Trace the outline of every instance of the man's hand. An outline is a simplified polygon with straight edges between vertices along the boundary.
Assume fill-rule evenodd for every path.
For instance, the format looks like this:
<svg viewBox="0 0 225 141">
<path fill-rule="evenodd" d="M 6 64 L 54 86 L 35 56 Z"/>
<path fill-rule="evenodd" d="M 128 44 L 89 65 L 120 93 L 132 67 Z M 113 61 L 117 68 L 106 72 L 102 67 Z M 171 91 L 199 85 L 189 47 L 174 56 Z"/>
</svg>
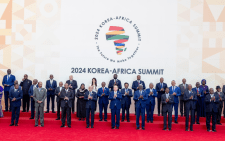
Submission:
<svg viewBox="0 0 225 141">
<path fill-rule="evenodd" d="M 212 96 L 211 101 L 214 101 L 215 99 L 215 97 L 213 97 Z"/>
<path fill-rule="evenodd" d="M 64 100 L 69 100 L 68 97 L 65 96 Z"/>
<path fill-rule="evenodd" d="M 4 84 L 4 86 L 7 86 L 7 84 Z"/>
<path fill-rule="evenodd" d="M 204 91 L 204 94 L 206 94 L 206 91 Z"/>
<path fill-rule="evenodd" d="M 16 100 L 15 96 L 12 100 L 12 101 L 16 101 Z"/>
<path fill-rule="evenodd" d="M 79 96 L 79 98 L 83 98 L 83 96 Z"/>
<path fill-rule="evenodd" d="M 59 91 L 58 96 L 60 96 L 60 92 Z"/>
<path fill-rule="evenodd" d="M 24 79 L 23 77 L 22 81 L 26 80 Z"/>
<path fill-rule="evenodd" d="M 38 101 L 39 104 L 43 102 L 42 101 Z"/>
<path fill-rule="evenodd" d="M 142 95 L 139 97 L 143 99 L 143 96 Z"/>
<path fill-rule="evenodd" d="M 118 95 L 114 95 L 114 98 L 118 97 L 116 96 Z"/>
<path fill-rule="evenodd" d="M 222 100 L 221 96 L 219 100 L 222 101 Z"/>
<path fill-rule="evenodd" d="M 33 95 L 29 96 L 32 98 L 33 98 Z"/>
<path fill-rule="evenodd" d="M 182 92 L 182 95 L 184 95 L 184 92 Z"/>
<path fill-rule="evenodd" d="M 166 99 L 166 102 L 169 102 L 169 99 Z"/>
<path fill-rule="evenodd" d="M 136 88 L 139 89 L 139 87 Z"/>
<path fill-rule="evenodd" d="M 175 91 L 172 95 L 176 95 Z"/>
<path fill-rule="evenodd" d="M 192 96 L 188 99 L 192 99 L 194 97 Z"/>
<path fill-rule="evenodd" d="M 90 96 L 88 96 L 88 99 L 92 99 L 92 97 Z"/>
<path fill-rule="evenodd" d="M 150 92 L 150 95 L 153 95 L 153 92 Z"/>
<path fill-rule="evenodd" d="M 164 91 L 164 88 L 161 88 L 160 91 Z"/>
<path fill-rule="evenodd" d="M 125 95 L 128 95 L 127 91 L 126 93 L 125 91 Z"/>
</svg>

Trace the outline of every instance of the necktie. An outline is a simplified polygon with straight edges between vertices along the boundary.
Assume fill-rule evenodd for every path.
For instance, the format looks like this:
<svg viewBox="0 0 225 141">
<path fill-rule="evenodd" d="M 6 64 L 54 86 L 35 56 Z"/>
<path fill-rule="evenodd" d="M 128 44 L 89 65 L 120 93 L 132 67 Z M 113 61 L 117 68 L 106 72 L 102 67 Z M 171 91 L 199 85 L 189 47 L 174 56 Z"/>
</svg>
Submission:
<svg viewBox="0 0 225 141">
<path fill-rule="evenodd" d="M 9 79 L 9 75 L 7 75 L 7 82 Z"/>
<path fill-rule="evenodd" d="M 199 92 L 197 87 L 197 94 Z"/>
<path fill-rule="evenodd" d="M 163 88 L 163 84 L 161 82 L 161 88 Z"/>
<path fill-rule="evenodd" d="M 138 81 L 138 86 L 140 83 L 140 81 Z"/>
<path fill-rule="evenodd" d="M 186 85 L 184 83 L 184 89 L 186 89 Z"/>
<path fill-rule="evenodd" d="M 104 88 L 102 88 L 103 90 L 103 94 L 104 92 Z"/>
<path fill-rule="evenodd" d="M 173 87 L 173 93 L 174 91 L 174 85 Z"/>
</svg>

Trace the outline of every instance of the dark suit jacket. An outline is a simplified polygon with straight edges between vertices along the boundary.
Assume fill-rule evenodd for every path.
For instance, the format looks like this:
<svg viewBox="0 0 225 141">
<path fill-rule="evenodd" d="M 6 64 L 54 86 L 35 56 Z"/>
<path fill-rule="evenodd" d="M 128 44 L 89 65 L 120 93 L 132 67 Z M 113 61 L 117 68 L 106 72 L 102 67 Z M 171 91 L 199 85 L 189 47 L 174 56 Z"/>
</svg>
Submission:
<svg viewBox="0 0 225 141">
<path fill-rule="evenodd" d="M 206 111 L 206 112 L 210 112 L 215 111 L 213 112 L 218 112 L 218 110 L 219 96 L 216 94 L 214 94 L 215 98 L 215 102 L 213 101 L 210 102 L 211 98 L 210 94 L 207 94 L 205 97 Z"/>
<path fill-rule="evenodd" d="M 72 80 L 72 83 L 70 83 L 70 80 L 67 80 L 66 82 L 67 84 L 72 86 L 72 88 L 68 88 L 72 90 L 73 90 L 74 94 L 74 98 L 72 99 L 75 99 L 75 91 L 77 88 L 77 81 L 76 80 Z"/>
<path fill-rule="evenodd" d="M 24 80 L 24 81 L 20 83 L 21 88 L 22 86 L 23 95 L 29 95 L 29 89 L 32 84 L 32 81 L 28 79 Z"/>
<path fill-rule="evenodd" d="M 97 94 L 97 95 L 99 98 L 98 103 L 100 104 L 104 103 L 105 104 L 109 104 L 109 99 L 108 101 L 109 93 L 109 89 L 105 87 L 104 90 L 105 95 L 103 96 L 101 96 L 103 92 L 103 88 L 99 88 Z"/>
<path fill-rule="evenodd" d="M 160 98 L 161 98 L 161 95 L 165 93 L 165 89 L 167 88 L 167 84 L 165 83 L 163 83 L 163 85 L 164 91 L 160 91 L 161 89 L 161 85 L 160 84 L 162 83 L 157 83 L 156 86 L 156 88 L 155 88 L 158 94 L 157 97 Z"/>
<path fill-rule="evenodd" d="M 221 96 L 222 100 L 222 101 L 219 100 L 218 104 L 218 108 L 223 108 L 223 103 L 225 99 L 225 96 L 223 92 L 220 93 L 220 94 L 217 92 L 213 93 L 216 94 L 219 96 L 219 99 Z"/>
<path fill-rule="evenodd" d="M 23 98 L 23 94 L 22 90 L 18 89 L 15 93 L 14 89 L 12 89 L 9 95 L 10 100 L 11 102 L 11 106 L 16 107 L 20 107 L 21 105 L 21 99 Z M 16 101 L 12 101 L 13 98 L 16 98 Z"/>
<path fill-rule="evenodd" d="M 147 105 L 150 105 L 150 103 L 154 105 L 155 105 L 155 97 L 157 97 L 157 93 L 155 89 L 153 89 L 153 95 L 150 95 L 149 97 L 150 92 L 150 88 L 149 88 L 145 90 L 147 95 L 148 95 L 148 98 L 146 102 Z"/>
<path fill-rule="evenodd" d="M 70 91 L 69 88 L 67 93 L 65 89 L 66 88 L 62 89 L 61 93 L 60 93 L 61 107 L 65 107 L 65 104 L 68 103 L 68 105 L 71 109 L 72 105 L 72 101 L 74 96 L 74 94 L 71 89 Z M 69 100 L 64 100 L 65 96 L 69 98 Z"/>
<path fill-rule="evenodd" d="M 191 93 L 189 93 L 189 90 L 186 90 L 184 93 L 183 100 L 186 101 L 185 106 L 186 108 L 191 109 L 196 109 L 197 94 L 195 91 L 191 91 Z M 193 99 L 189 99 L 192 95 L 193 97 Z"/>
<path fill-rule="evenodd" d="M 179 86 L 181 92 L 180 96 L 180 100 L 184 100 L 183 97 L 186 90 L 188 90 L 188 84 L 184 84 L 186 85 L 186 88 L 184 88 L 183 83 L 179 85 Z"/>
<path fill-rule="evenodd" d="M 111 91 L 109 96 L 109 100 L 111 100 L 110 105 L 110 109 L 113 109 L 116 103 L 116 108 L 119 109 L 121 109 L 121 102 L 122 96 L 121 92 L 117 91 L 117 96 L 118 97 L 114 98 L 114 91 Z"/>
<path fill-rule="evenodd" d="M 33 89 L 34 85 L 31 85 L 28 92 L 29 96 L 33 96 Z M 38 88 L 38 85 L 36 85 L 36 88 Z M 31 99 L 33 101 L 34 101 L 32 97 Z"/>
<path fill-rule="evenodd" d="M 7 76 L 6 74 L 3 78 L 2 84 L 4 87 L 4 91 L 8 92 L 10 89 L 10 87 L 14 85 L 14 81 L 16 80 L 15 76 L 11 74 L 11 75 L 8 81 L 7 80 Z M 4 86 L 4 84 L 10 85 L 8 86 Z"/>
<path fill-rule="evenodd" d="M 55 94 L 57 98 L 56 97 L 56 102 L 60 102 L 60 96 L 58 96 L 58 95 L 60 91 L 60 87 L 57 87 L 55 90 Z M 63 88 L 64 90 L 64 87 L 62 87 L 61 92 Z"/>
<path fill-rule="evenodd" d="M 133 81 L 132 85 L 132 89 L 135 91 L 139 90 L 136 88 L 140 85 L 138 85 L 138 81 L 136 80 L 134 81 Z M 140 84 L 144 85 L 143 86 L 143 90 L 145 90 L 145 85 L 144 81 L 140 80 Z"/>
<path fill-rule="evenodd" d="M 144 90 L 142 90 L 143 99 L 139 99 L 140 95 L 139 90 L 138 90 L 134 92 L 134 96 L 133 101 L 134 99 L 136 108 L 139 108 L 140 105 L 143 109 L 144 108 L 146 107 L 146 101 L 148 98 L 148 96 Z"/>
<path fill-rule="evenodd" d="M 55 88 L 57 87 L 57 83 L 54 79 L 51 86 L 50 80 L 47 80 L 46 83 L 47 95 L 54 95 L 55 91 Z M 52 90 L 47 90 L 50 88 L 52 88 Z"/>
<path fill-rule="evenodd" d="M 108 86 L 109 90 L 110 88 L 112 92 L 113 91 L 114 81 L 114 79 L 113 79 L 111 80 L 110 81 Z M 120 89 L 122 88 L 121 82 L 118 78 L 116 82 L 116 83 L 118 87 L 118 92 L 119 90 Z"/>
<path fill-rule="evenodd" d="M 122 98 L 121 103 L 121 104 L 125 104 L 126 102 L 127 105 L 131 105 L 131 98 L 133 95 L 132 94 L 132 90 L 128 88 L 129 95 L 126 95 L 125 97 L 125 88 L 121 89 Z"/>
<path fill-rule="evenodd" d="M 172 105 L 174 102 L 174 96 L 170 94 L 169 95 L 169 102 L 166 102 L 166 94 L 164 94 L 161 96 L 162 106 L 162 111 L 164 112 L 168 112 L 166 111 L 171 112 L 172 112 Z"/>
<path fill-rule="evenodd" d="M 203 95 L 203 90 L 200 88 L 199 87 L 199 92 L 200 96 L 197 96 L 197 99 L 196 103 L 199 107 L 201 104 L 201 97 L 203 97 L 204 93 Z M 191 91 L 194 91 L 196 94 L 197 95 L 197 88 L 196 87 L 191 89 L 193 90 Z"/>
<path fill-rule="evenodd" d="M 85 93 L 84 98 L 84 100 L 88 101 L 86 103 L 86 108 L 92 107 L 91 108 L 91 109 L 95 109 L 96 108 L 97 94 L 96 93 L 92 91 L 92 95 L 91 93 L 92 99 L 88 99 L 89 92 L 88 90 L 88 93 Z"/>
</svg>

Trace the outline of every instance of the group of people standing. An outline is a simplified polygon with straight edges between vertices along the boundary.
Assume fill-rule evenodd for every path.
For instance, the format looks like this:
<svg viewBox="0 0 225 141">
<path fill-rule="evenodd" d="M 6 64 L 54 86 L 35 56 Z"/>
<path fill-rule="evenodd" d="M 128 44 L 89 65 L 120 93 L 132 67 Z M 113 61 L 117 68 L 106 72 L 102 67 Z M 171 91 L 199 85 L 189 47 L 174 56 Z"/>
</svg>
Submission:
<svg viewBox="0 0 225 141">
<path fill-rule="evenodd" d="M 215 132 L 215 125 L 220 124 L 221 116 L 225 98 L 224 94 L 225 90 L 225 85 L 222 93 L 220 86 L 216 86 L 216 93 L 212 87 L 210 90 L 206 84 L 206 80 L 204 79 L 200 83 L 196 81 L 196 87 L 194 87 L 190 84 L 186 84 L 186 79 L 183 79 L 181 84 L 177 87 L 175 80 L 171 81 L 171 85 L 169 88 L 162 77 L 160 78 L 160 82 L 156 84 L 155 89 L 153 83 L 150 83 L 148 88 L 145 87 L 145 83 L 141 79 L 140 75 L 137 76 L 137 80 L 133 81 L 131 89 L 129 87 L 129 83 L 124 83 L 124 88 L 122 88 L 121 81 L 117 78 L 117 74 L 114 74 L 107 87 L 105 82 L 102 82 L 100 87 L 98 87 L 96 78 L 93 78 L 90 86 L 86 89 L 83 82 L 77 90 L 77 81 L 73 79 L 72 74 L 63 86 L 63 82 L 59 82 L 59 86 L 57 88 L 57 83 L 54 79 L 53 75 L 50 75 L 50 79 L 46 81 L 46 87 L 42 88 L 42 83 L 36 79 L 32 81 L 28 79 L 28 75 L 26 74 L 19 85 L 14 75 L 11 74 L 11 70 L 7 69 L 7 75 L 4 76 L 2 84 L 5 88 L 0 87 L 0 98 L 1 100 L 4 90 L 5 104 L 5 112 L 10 111 L 12 112 L 12 117 L 10 126 L 18 126 L 19 114 L 20 114 L 21 100 L 23 101 L 23 112 L 28 112 L 31 106 L 31 115 L 30 119 L 35 119 L 35 127 L 37 127 L 39 118 L 40 118 L 41 126 L 44 126 L 44 102 L 47 97 L 47 110 L 45 113 L 49 113 L 50 109 L 50 100 L 52 113 L 56 113 L 54 109 L 55 96 L 56 97 L 57 107 L 57 119 L 62 121 L 61 127 L 65 127 L 65 119 L 67 116 L 67 123 L 68 127 L 71 127 L 71 112 L 74 113 L 75 103 L 75 96 L 77 99 L 77 117 L 81 120 L 86 120 L 87 128 L 94 128 L 94 115 L 98 104 L 99 106 L 99 115 L 100 121 L 107 121 L 107 110 L 109 102 L 111 100 L 109 107 L 111 110 L 111 125 L 112 129 L 119 129 L 120 123 L 120 112 L 122 108 L 122 118 L 121 122 L 125 121 L 130 122 L 129 114 L 132 97 L 135 103 L 136 124 L 136 128 L 140 130 L 139 117 L 142 116 L 141 130 L 145 130 L 145 110 L 147 113 L 147 123 L 153 122 L 153 115 L 155 107 L 155 98 L 157 98 L 158 108 L 158 116 L 163 115 L 164 117 L 164 126 L 163 130 L 172 130 L 172 112 L 174 109 L 175 117 L 174 122 L 178 124 L 178 107 L 180 102 L 180 115 L 186 117 L 186 131 L 189 131 L 189 114 L 191 115 L 190 130 L 193 131 L 193 124 L 199 124 L 199 117 L 206 117 L 206 121 L 207 131 L 210 131 L 210 120 L 212 116 L 212 131 Z M 0 117 L 3 117 L 2 108 L 0 111 Z M 10 107 L 8 107 L 8 99 L 10 99 Z M 168 118 L 168 129 L 167 126 L 167 116 Z M 61 110 L 61 119 L 60 117 L 60 108 Z M 89 120 L 91 114 L 91 123 Z M 104 112 L 104 119 L 103 116 L 103 110 Z"/>
</svg>

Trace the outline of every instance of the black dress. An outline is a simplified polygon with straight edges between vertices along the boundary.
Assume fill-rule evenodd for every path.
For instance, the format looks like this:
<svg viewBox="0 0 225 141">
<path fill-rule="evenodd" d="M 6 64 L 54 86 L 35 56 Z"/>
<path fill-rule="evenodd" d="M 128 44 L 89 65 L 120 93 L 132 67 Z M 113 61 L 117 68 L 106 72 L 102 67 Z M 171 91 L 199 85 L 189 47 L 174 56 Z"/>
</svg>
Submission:
<svg viewBox="0 0 225 141">
<path fill-rule="evenodd" d="M 88 92 L 88 90 L 87 89 L 81 90 L 83 89 L 78 89 L 77 92 L 76 97 L 78 98 L 77 103 L 77 117 L 81 118 L 85 118 L 86 116 L 86 100 L 85 102 L 84 98 L 79 98 L 80 96 L 84 96 L 86 92 L 87 94 Z"/>
</svg>

